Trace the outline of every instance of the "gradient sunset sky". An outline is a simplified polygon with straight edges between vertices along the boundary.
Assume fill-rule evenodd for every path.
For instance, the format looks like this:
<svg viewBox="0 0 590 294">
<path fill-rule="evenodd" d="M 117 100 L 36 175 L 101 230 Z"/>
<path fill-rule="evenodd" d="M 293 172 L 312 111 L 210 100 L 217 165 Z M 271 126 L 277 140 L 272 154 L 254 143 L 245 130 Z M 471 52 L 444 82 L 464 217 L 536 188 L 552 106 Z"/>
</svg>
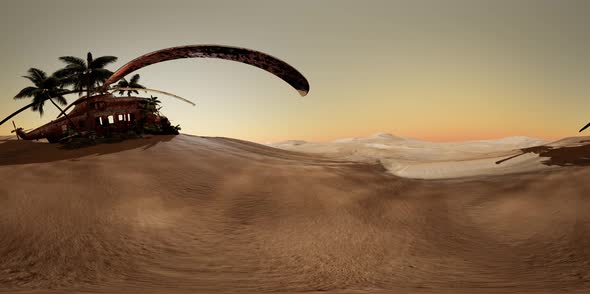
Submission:
<svg viewBox="0 0 590 294">
<path fill-rule="evenodd" d="M 578 135 L 577 130 L 590 120 L 590 1 L 551 1 L 547 0 L 485 1 L 470 0 L 452 1 L 376 1 L 313 0 L 307 1 L 219 1 L 62 1 L 1 0 L 0 5 L 0 120 L 29 102 L 11 98 L 29 83 L 22 77 L 30 67 L 38 67 L 50 73 L 62 67 L 59 56 L 72 55 L 84 57 L 89 50 L 95 56 L 114 55 L 120 58 L 111 71 L 140 55 L 162 48 L 192 44 L 219 44 L 250 48 L 270 54 L 291 64 L 306 76 L 312 86 L 309 96 L 302 98 L 287 84 L 269 73 L 248 65 L 215 59 L 185 59 L 156 64 L 138 71 L 144 86 L 174 93 L 195 101 L 196 107 L 162 96 L 163 112 L 187 134 L 231 137 L 260 142 L 294 139 L 324 141 L 347 137 L 365 136 L 380 132 L 435 141 L 486 139 L 520 135 L 552 139 Z M 56 117 L 58 111 L 48 103 L 44 117 L 29 110 L 13 119 L 25 129 L 39 126 Z M 12 123 L 0 125 L 0 135 L 10 134 Z M 70 102 L 77 96 L 68 96 Z"/>
</svg>

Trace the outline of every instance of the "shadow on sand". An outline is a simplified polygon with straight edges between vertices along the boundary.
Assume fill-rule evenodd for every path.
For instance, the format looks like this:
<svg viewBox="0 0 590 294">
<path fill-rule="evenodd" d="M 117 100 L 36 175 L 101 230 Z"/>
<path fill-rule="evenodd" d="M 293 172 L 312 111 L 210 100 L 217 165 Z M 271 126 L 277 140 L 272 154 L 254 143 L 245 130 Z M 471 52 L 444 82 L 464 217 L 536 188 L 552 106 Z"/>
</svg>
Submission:
<svg viewBox="0 0 590 294">
<path fill-rule="evenodd" d="M 501 164 L 501 163 L 516 157 L 529 153 L 539 154 L 539 156 L 546 159 L 541 161 L 542 164 L 550 166 L 590 166 L 590 144 L 568 147 L 539 146 L 521 149 L 521 153 L 496 162 L 496 164 Z M 580 142 L 590 142 L 588 140 Z"/>
<path fill-rule="evenodd" d="M 174 138 L 174 135 L 156 135 L 142 138 L 130 139 L 121 142 L 105 143 L 72 149 L 60 144 L 54 144 L 39 142 L 18 140 L 10 140 L 0 143 L 0 166 L 50 162 L 62 160 L 74 160 L 83 157 L 93 155 L 102 155 L 140 148 L 146 150 L 161 142 L 166 142 Z"/>
</svg>

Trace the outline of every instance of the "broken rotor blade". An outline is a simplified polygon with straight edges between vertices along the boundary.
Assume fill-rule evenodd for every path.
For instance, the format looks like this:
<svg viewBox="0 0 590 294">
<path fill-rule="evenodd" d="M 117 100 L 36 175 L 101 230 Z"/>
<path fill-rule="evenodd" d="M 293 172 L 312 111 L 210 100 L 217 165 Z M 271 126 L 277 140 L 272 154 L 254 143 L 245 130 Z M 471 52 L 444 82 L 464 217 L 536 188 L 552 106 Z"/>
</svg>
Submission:
<svg viewBox="0 0 590 294">
<path fill-rule="evenodd" d="M 193 102 L 187 99 L 174 94 L 159 90 L 154 89 L 140 88 L 111 88 L 110 91 L 138 91 L 153 92 L 158 93 L 176 98 L 180 100 L 188 103 L 194 106 L 196 106 L 197 105 Z"/>
</svg>

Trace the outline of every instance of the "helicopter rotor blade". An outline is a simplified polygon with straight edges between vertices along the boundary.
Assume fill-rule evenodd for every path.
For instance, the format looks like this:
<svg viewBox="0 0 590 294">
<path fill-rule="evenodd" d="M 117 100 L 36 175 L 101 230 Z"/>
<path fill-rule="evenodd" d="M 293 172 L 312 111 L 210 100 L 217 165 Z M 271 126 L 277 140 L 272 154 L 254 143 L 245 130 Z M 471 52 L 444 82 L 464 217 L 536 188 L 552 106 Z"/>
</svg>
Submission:
<svg viewBox="0 0 590 294">
<path fill-rule="evenodd" d="M 4 142 L 13 140 L 13 138 L 17 138 L 15 139 L 20 140 L 20 137 L 17 132 L 18 129 L 13 120 L 13 126 L 16 128 L 10 132 L 16 134 L 7 136 L 1 140 L 0 141 L 0 142 Z M 31 129 L 24 130 L 22 131 L 27 132 L 33 129 L 34 128 L 29 128 Z"/>
<path fill-rule="evenodd" d="M 220 45 L 206 44 L 204 45 L 190 45 L 167 48 L 151 52 L 136 58 L 124 65 L 116 71 L 102 84 L 101 88 L 105 89 L 128 74 L 145 67 L 154 64 L 167 61 L 188 58 L 214 58 L 238 62 L 250 65 L 266 71 L 276 76 L 298 91 L 301 96 L 306 96 L 309 91 L 309 84 L 306 78 L 296 69 L 287 63 L 263 52 L 245 48 Z"/>
<path fill-rule="evenodd" d="M 582 132 L 583 131 L 589 127 L 590 127 L 590 123 L 588 123 L 588 124 L 584 126 L 584 127 L 579 130 L 579 132 Z"/>
<path fill-rule="evenodd" d="M 176 98 L 187 103 L 191 104 L 192 106 L 196 106 L 196 104 L 191 101 L 187 99 L 174 94 L 159 90 L 154 89 L 140 88 L 111 88 L 110 91 L 138 91 L 153 92 L 158 93 Z"/>
<path fill-rule="evenodd" d="M 16 132 L 17 130 L 16 124 L 15 123 L 13 119 L 12 123 L 14 128 L 13 132 Z M 17 140 L 20 140 L 20 137 L 18 136 L 18 132 L 16 135 Z"/>
<path fill-rule="evenodd" d="M 30 129 L 22 130 L 23 132 L 27 132 L 33 129 L 34 128 L 28 128 Z M 16 133 L 17 130 L 15 129 L 16 130 L 12 130 L 11 133 Z M 23 129 L 21 128 L 20 128 L 18 129 Z"/>
<path fill-rule="evenodd" d="M 521 156 L 525 154 L 525 152 L 522 152 L 517 154 L 503 159 L 495 162 L 496 165 L 497 163 L 497 165 L 514 158 Z"/>
</svg>

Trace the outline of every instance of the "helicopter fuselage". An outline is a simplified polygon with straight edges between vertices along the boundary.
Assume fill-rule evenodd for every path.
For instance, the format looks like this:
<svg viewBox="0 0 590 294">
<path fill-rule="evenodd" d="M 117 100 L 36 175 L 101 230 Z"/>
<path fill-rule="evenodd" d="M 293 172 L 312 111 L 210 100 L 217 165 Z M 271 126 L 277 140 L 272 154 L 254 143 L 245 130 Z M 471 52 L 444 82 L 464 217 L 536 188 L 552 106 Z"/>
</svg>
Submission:
<svg viewBox="0 0 590 294">
<path fill-rule="evenodd" d="M 144 125 L 157 125 L 161 123 L 169 123 L 166 117 L 154 114 L 156 111 L 155 106 L 147 104 L 148 99 L 140 97 L 116 97 L 111 94 L 100 94 L 86 99 L 82 102 L 76 105 L 72 111 L 67 116 L 63 116 L 29 132 L 19 131 L 18 134 L 22 139 L 29 140 L 47 139 L 51 143 L 57 142 L 75 132 L 88 133 L 92 132 L 99 136 L 108 136 L 115 133 L 124 133 L 133 130 L 140 119 Z"/>
</svg>

